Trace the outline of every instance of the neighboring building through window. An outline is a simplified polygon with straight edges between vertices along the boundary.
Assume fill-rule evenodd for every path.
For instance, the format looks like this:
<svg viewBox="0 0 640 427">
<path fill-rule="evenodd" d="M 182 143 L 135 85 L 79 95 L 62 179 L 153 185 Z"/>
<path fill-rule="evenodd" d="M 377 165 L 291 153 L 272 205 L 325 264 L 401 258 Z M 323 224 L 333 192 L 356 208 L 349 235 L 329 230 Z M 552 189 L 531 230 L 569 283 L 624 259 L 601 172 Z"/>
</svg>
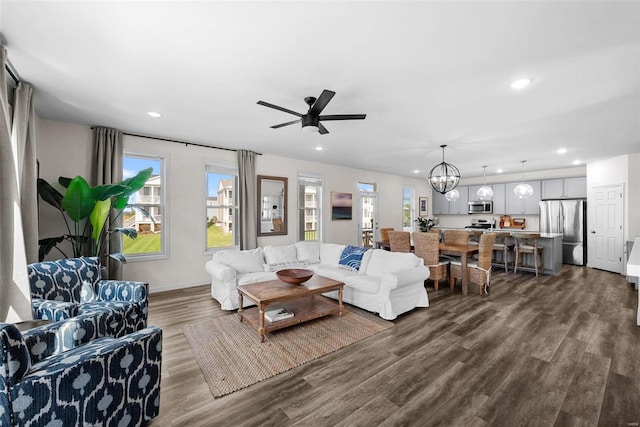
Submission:
<svg viewBox="0 0 640 427">
<path fill-rule="evenodd" d="M 131 178 L 140 171 L 149 167 L 153 168 L 152 175 L 141 189 L 130 197 L 129 204 L 137 207 L 129 207 L 124 210 L 122 216 L 123 228 L 135 228 L 138 234 L 136 240 L 123 235 L 122 239 L 123 247 L 123 253 L 129 257 L 164 254 L 165 241 L 163 233 L 167 226 L 164 221 L 165 197 L 163 184 L 164 180 L 164 159 L 157 157 L 125 154 L 123 158 L 123 179 Z"/>
<path fill-rule="evenodd" d="M 403 186 L 403 200 L 402 204 L 403 214 L 403 230 L 409 231 L 413 231 L 415 225 L 414 220 L 416 219 L 415 204 L 415 189 L 410 186 Z"/>
<path fill-rule="evenodd" d="M 206 165 L 206 187 L 207 191 L 206 206 L 206 250 L 236 247 L 238 244 L 238 237 L 235 232 L 234 224 L 237 220 L 238 216 L 238 206 L 236 197 L 237 180 L 238 182 L 237 169 L 229 166 L 213 165 Z"/>
<path fill-rule="evenodd" d="M 318 177 L 299 175 L 298 180 L 298 240 L 321 240 L 322 196 L 322 178 Z"/>
</svg>

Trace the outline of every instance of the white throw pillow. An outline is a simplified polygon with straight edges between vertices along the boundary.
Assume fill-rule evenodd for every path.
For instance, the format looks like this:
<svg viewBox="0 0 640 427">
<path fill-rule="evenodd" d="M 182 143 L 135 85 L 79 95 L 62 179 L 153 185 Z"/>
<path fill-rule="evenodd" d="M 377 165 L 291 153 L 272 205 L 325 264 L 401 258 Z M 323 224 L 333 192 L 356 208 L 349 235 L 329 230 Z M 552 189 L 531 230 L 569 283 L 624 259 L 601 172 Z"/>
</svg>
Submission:
<svg viewBox="0 0 640 427">
<path fill-rule="evenodd" d="M 295 244 L 297 251 L 297 257 L 299 261 L 305 261 L 310 264 L 316 264 L 320 262 L 320 241 L 300 241 Z"/>
<path fill-rule="evenodd" d="M 264 271 L 271 272 L 278 271 L 284 269 L 293 269 L 304 268 L 308 265 L 306 261 L 294 261 L 292 262 L 287 262 L 264 264 Z"/>
<path fill-rule="evenodd" d="M 366 274 L 367 268 L 374 250 L 367 250 L 363 255 L 360 265 L 359 272 L 361 274 Z"/>
<path fill-rule="evenodd" d="M 371 251 L 373 252 L 367 266 L 366 274 L 377 276 L 389 273 L 394 273 L 410 269 L 417 266 L 418 262 L 422 263 L 422 259 L 417 257 L 411 253 L 392 252 L 379 249 Z"/>
<path fill-rule="evenodd" d="M 239 273 L 244 273 L 259 272 L 263 271 L 264 258 L 262 248 L 258 248 L 253 250 L 244 250 L 240 251 L 236 250 L 231 250 L 221 251 L 216 254 L 217 261 L 231 267 Z"/>
<path fill-rule="evenodd" d="M 329 243 L 322 243 L 320 249 L 320 260 L 322 264 L 333 265 L 338 265 L 339 263 L 340 257 L 346 245 L 335 244 Z"/>
<path fill-rule="evenodd" d="M 297 246 L 293 245 L 279 246 L 268 246 L 264 247 L 264 254 L 265 260 L 267 264 L 284 263 L 298 262 L 296 247 Z"/>
</svg>

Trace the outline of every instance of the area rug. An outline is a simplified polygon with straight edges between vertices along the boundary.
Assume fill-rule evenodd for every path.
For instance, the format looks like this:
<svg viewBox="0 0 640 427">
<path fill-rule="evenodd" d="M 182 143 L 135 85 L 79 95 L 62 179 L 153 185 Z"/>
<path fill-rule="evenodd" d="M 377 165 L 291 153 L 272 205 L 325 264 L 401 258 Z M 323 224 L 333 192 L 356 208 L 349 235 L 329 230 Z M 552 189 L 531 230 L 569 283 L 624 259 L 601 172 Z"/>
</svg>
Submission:
<svg viewBox="0 0 640 427">
<path fill-rule="evenodd" d="M 394 324 L 368 313 L 345 308 L 343 316 L 328 316 L 267 334 L 264 343 L 260 342 L 258 332 L 250 326 L 239 321 L 237 315 L 226 315 L 198 323 L 184 325 L 183 331 L 214 397 L 220 397 L 284 372 L 390 328 Z"/>
</svg>

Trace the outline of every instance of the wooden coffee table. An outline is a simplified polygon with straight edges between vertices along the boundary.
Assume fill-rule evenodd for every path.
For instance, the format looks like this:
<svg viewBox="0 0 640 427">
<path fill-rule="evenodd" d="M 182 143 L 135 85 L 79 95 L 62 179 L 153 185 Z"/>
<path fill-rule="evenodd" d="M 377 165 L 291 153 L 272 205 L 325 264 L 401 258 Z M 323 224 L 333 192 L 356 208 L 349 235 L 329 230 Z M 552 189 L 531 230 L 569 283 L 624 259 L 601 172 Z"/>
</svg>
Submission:
<svg viewBox="0 0 640 427">
<path fill-rule="evenodd" d="M 265 335 L 269 332 L 332 314 L 343 315 L 343 289 L 344 283 L 315 274 L 311 279 L 300 285 L 291 285 L 278 280 L 274 280 L 238 286 L 238 315 L 241 322 L 245 321 L 259 332 L 261 342 L 264 342 Z M 293 317 L 273 322 L 266 321 L 264 314 L 269 306 L 273 308 L 286 308 L 294 313 Z M 319 295 L 333 290 L 338 290 L 338 301 Z M 256 303 L 257 307 L 251 307 L 243 310 L 243 301 L 245 297 Z"/>
</svg>

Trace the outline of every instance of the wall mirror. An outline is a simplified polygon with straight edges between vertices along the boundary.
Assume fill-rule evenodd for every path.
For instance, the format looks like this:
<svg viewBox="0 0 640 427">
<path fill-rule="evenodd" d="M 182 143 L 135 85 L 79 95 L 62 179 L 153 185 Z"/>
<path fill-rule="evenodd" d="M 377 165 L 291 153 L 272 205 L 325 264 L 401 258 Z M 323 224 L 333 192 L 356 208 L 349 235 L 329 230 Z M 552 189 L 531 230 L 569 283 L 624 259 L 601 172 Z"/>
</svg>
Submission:
<svg viewBox="0 0 640 427">
<path fill-rule="evenodd" d="M 257 182 L 258 206 L 258 236 L 287 235 L 287 195 L 288 179 L 285 177 L 280 177 L 257 175 Z"/>
</svg>

